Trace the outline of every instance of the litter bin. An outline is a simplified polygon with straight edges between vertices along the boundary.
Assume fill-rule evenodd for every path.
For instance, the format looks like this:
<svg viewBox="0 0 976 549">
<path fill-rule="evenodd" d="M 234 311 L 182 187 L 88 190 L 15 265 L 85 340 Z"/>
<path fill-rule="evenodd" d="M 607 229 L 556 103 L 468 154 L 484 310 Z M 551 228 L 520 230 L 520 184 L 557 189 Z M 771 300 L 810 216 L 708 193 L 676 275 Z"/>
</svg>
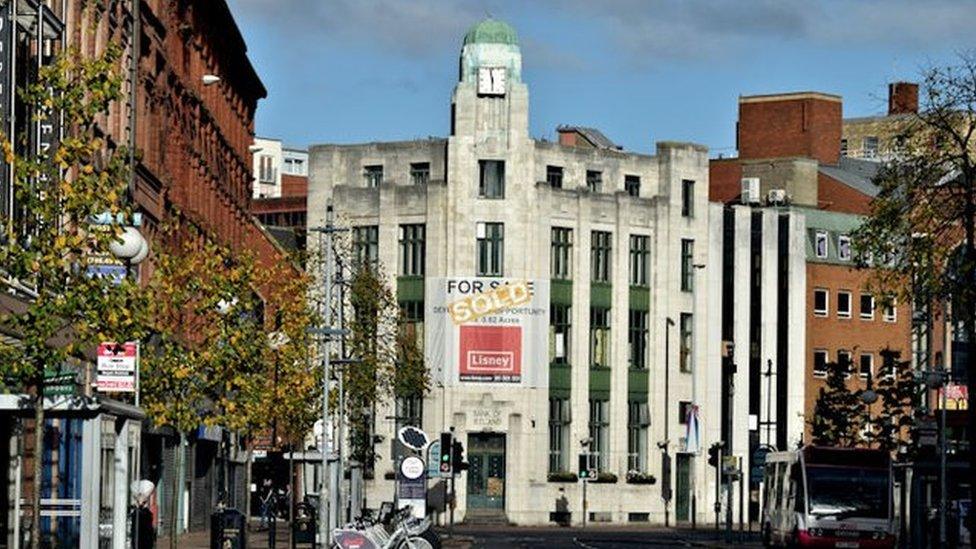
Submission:
<svg viewBox="0 0 976 549">
<path fill-rule="evenodd" d="M 222 510 L 218 510 L 211 515 L 211 549 L 245 549 L 246 545 L 245 536 L 246 532 L 245 530 L 246 522 L 243 513 L 233 508 L 230 508 Z"/>
<path fill-rule="evenodd" d="M 292 522 L 292 539 L 295 544 L 307 544 L 314 546 L 316 542 L 317 527 L 316 520 L 317 511 L 315 507 L 307 503 L 299 503 L 294 510 L 294 518 Z"/>
</svg>

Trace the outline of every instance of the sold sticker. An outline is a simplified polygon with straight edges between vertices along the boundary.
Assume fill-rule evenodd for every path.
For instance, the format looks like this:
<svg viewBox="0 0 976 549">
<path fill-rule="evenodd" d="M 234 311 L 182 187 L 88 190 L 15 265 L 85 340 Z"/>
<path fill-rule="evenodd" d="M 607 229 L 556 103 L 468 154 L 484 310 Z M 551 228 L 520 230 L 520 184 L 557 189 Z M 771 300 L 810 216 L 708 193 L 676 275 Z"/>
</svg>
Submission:
<svg viewBox="0 0 976 549">
<path fill-rule="evenodd" d="M 495 288 L 471 295 L 447 305 L 449 312 L 454 323 L 459 325 L 477 320 L 485 316 L 531 302 L 532 297 L 531 290 L 526 282 L 521 281 L 502 285 Z"/>
</svg>

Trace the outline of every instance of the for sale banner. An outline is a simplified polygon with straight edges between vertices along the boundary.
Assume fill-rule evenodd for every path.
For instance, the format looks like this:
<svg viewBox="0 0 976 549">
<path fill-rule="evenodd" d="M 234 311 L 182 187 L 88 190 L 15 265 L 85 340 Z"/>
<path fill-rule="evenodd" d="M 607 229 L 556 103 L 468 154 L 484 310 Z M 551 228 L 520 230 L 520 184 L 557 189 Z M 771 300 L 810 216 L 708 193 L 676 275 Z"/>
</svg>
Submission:
<svg viewBox="0 0 976 549">
<path fill-rule="evenodd" d="M 136 343 L 130 342 L 122 344 L 108 342 L 99 344 L 97 354 L 97 378 L 96 382 L 98 391 L 103 392 L 135 392 L 135 381 L 138 355 Z"/>
<path fill-rule="evenodd" d="M 516 384 L 532 387 L 547 387 L 548 380 L 549 281 L 493 278 L 428 278 L 426 289 L 427 315 L 426 355 L 428 363 L 439 380 L 448 385 L 471 383 Z"/>
</svg>

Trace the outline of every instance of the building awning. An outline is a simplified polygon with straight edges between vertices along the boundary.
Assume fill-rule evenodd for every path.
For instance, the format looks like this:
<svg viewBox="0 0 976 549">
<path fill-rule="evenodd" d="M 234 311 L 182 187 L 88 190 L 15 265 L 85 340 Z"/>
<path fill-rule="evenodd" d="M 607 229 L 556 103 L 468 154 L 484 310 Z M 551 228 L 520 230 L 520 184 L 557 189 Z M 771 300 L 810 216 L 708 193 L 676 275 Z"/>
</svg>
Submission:
<svg viewBox="0 0 976 549">
<path fill-rule="evenodd" d="M 100 414 L 109 414 L 130 419 L 141 420 L 147 418 L 144 410 L 133 405 L 113 400 L 96 397 L 74 396 L 65 395 L 44 397 L 44 409 L 47 417 L 93 417 Z M 0 394 L 0 413 L 10 413 L 24 417 L 31 417 L 34 412 L 34 401 L 32 395 L 22 394 Z"/>
</svg>

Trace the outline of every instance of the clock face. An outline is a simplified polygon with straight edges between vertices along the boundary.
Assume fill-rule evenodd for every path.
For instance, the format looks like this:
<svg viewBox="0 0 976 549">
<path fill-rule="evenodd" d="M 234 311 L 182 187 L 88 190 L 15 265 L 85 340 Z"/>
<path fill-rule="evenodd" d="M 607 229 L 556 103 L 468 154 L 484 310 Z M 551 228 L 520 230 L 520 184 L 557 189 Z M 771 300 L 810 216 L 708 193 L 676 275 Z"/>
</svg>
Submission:
<svg viewBox="0 0 976 549">
<path fill-rule="evenodd" d="M 478 93 L 481 95 L 493 95 L 498 96 L 505 95 L 506 91 L 507 77 L 507 70 L 503 67 L 480 67 L 478 73 Z"/>
</svg>

